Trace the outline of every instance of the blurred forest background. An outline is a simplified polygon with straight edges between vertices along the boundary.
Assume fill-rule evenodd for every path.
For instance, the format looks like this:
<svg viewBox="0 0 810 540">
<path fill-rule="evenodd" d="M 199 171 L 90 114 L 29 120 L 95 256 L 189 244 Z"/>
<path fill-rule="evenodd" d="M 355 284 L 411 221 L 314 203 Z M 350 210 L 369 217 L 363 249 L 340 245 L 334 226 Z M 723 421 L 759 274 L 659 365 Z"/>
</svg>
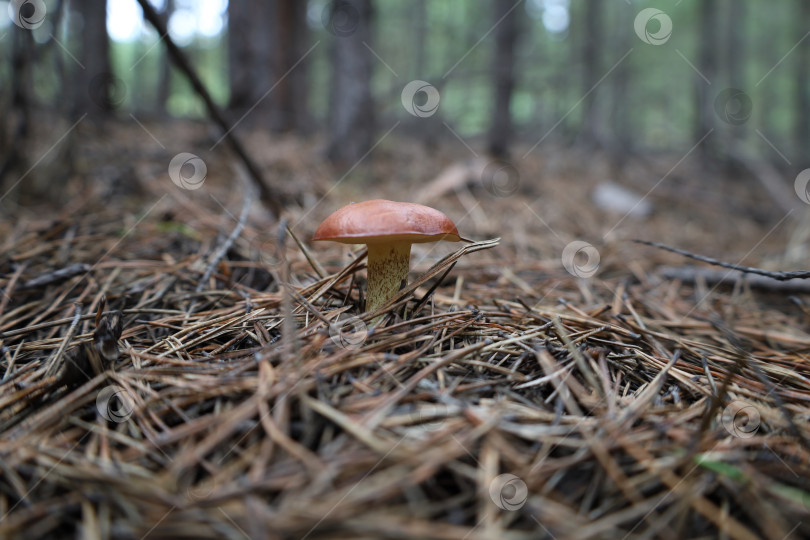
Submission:
<svg viewBox="0 0 810 540">
<path fill-rule="evenodd" d="M 341 0 L 335 5 L 325 0 L 151 1 L 171 37 L 188 57 L 216 104 L 227 111 L 230 123 L 282 132 L 331 134 L 331 158 L 354 162 L 372 146 L 376 138 L 400 119 L 411 136 L 426 140 L 484 137 L 491 152 L 505 155 L 514 141 L 594 145 L 619 157 L 646 152 L 684 153 L 700 141 L 698 150 L 710 158 L 728 162 L 747 155 L 785 170 L 808 166 L 810 142 L 810 39 L 806 39 L 810 3 L 800 0 L 767 3 L 744 0 L 662 2 L 538 0 L 443 1 Z M 37 156 L 16 153 L 43 116 L 76 120 L 82 116 L 144 122 L 167 118 L 205 118 L 209 113 L 183 74 L 170 64 L 161 36 L 143 17 L 136 0 L 57 0 L 22 2 L 0 2 L 0 108 L 3 112 L 2 172 L 5 185 L 17 159 L 35 160 Z M 412 80 L 426 81 L 440 93 L 440 107 L 419 116 L 403 117 L 402 90 Z M 7 16 L 17 6 L 32 19 L 19 25 Z M 414 96 L 417 106 L 429 99 L 423 91 Z"/>
</svg>

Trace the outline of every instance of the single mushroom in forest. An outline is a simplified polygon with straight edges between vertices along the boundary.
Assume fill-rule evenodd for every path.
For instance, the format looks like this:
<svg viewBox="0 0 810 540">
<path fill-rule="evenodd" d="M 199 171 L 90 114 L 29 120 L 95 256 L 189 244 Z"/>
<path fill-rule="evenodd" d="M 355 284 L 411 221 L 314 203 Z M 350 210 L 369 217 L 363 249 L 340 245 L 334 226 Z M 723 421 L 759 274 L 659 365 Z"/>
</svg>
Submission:
<svg viewBox="0 0 810 540">
<path fill-rule="evenodd" d="M 411 247 L 412 243 L 423 243 L 443 240 L 456 242 L 461 240 L 456 226 L 445 214 L 432 208 L 415 203 L 399 202 L 378 199 L 350 204 L 336 211 L 324 220 L 314 234 L 313 241 L 334 241 L 349 244 L 366 244 L 368 248 L 367 264 L 368 268 L 366 311 L 371 312 L 382 306 L 398 292 L 407 279 Z"/>
</svg>

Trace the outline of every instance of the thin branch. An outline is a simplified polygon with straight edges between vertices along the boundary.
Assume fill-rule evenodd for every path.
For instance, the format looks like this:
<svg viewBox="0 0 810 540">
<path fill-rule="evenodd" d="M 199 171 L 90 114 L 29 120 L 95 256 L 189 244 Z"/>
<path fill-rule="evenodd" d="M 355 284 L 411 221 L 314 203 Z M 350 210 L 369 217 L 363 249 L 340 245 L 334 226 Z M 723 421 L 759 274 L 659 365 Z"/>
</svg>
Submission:
<svg viewBox="0 0 810 540">
<path fill-rule="evenodd" d="M 168 54 L 180 70 L 185 74 L 194 90 L 199 94 L 205 104 L 210 116 L 223 131 L 225 137 L 232 149 L 244 163 L 259 190 L 260 197 L 264 204 L 278 217 L 282 213 L 281 196 L 265 180 L 258 166 L 248 154 L 243 145 L 232 131 L 219 108 L 214 101 L 189 61 L 168 33 L 164 21 L 147 0 L 137 0 L 142 9 L 145 19 L 151 23 L 159 35 L 163 36 Z"/>
<path fill-rule="evenodd" d="M 810 271 L 772 271 L 725 262 L 709 257 L 699 255 L 680 249 L 667 246 L 659 243 L 635 239 L 634 242 L 654 247 L 671 252 L 706 263 L 746 273 L 764 276 L 781 281 L 786 281 L 794 279 L 805 279 L 810 278 Z"/>
<path fill-rule="evenodd" d="M 253 193 L 249 186 L 245 185 L 246 190 L 244 195 L 243 204 L 238 222 L 236 226 L 228 237 L 219 247 L 211 258 L 203 276 L 196 288 L 196 292 L 201 292 L 205 287 L 216 267 L 232 246 L 245 227 L 253 197 Z"/>
</svg>

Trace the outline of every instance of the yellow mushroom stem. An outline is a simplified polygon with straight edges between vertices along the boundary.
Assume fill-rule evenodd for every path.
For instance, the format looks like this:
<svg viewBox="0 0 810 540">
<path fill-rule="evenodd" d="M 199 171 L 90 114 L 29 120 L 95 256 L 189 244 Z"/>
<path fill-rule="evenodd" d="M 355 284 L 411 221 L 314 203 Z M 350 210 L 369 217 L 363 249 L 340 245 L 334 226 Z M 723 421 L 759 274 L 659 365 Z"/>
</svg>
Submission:
<svg viewBox="0 0 810 540">
<path fill-rule="evenodd" d="M 397 242 L 368 244 L 368 254 L 367 258 L 368 270 L 368 280 L 366 304 L 366 311 L 371 313 L 383 305 L 394 296 L 407 281 L 409 265 L 411 242 Z"/>
</svg>

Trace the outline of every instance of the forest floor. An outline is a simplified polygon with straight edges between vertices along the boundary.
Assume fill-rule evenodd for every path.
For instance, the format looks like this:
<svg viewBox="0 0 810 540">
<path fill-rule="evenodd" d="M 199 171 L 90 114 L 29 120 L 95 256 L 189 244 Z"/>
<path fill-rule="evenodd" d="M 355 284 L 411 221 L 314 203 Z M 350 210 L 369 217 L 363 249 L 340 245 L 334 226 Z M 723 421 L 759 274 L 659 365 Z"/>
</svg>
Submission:
<svg viewBox="0 0 810 540">
<path fill-rule="evenodd" d="M 804 281 L 751 283 L 732 274 L 631 240 L 642 238 L 739 264 L 782 270 L 801 269 L 808 230 L 805 218 L 771 209 L 760 185 L 703 168 L 695 155 L 635 156 L 618 165 L 596 152 L 540 147 L 519 160 L 513 176 L 470 180 L 441 193 L 432 182 L 442 171 L 476 157 L 456 140 L 430 147 L 391 135 L 378 146 L 373 159 L 343 174 L 323 163 L 320 141 L 254 134 L 245 141 L 269 179 L 285 193 L 284 230 L 239 179 L 230 156 L 200 124 L 148 125 L 152 139 L 136 126 L 113 126 L 86 134 L 73 155 L 75 172 L 53 201 L 32 203 L 14 192 L 5 198 L 0 231 L 0 538 L 179 538 L 797 538 L 810 536 L 810 318 Z M 364 284 L 363 250 L 338 244 L 312 244 L 309 238 L 322 219 L 348 202 L 374 198 L 417 200 L 444 211 L 473 244 L 436 243 L 414 246 L 410 282 L 378 324 L 359 310 Z M 594 191 L 609 179 L 645 196 L 646 216 L 610 211 L 593 202 Z M 208 174 L 197 190 L 180 189 L 168 176 L 168 162 L 179 152 L 193 152 L 204 159 Z M 589 243 L 599 260 L 562 255 L 574 240 Z"/>
</svg>

